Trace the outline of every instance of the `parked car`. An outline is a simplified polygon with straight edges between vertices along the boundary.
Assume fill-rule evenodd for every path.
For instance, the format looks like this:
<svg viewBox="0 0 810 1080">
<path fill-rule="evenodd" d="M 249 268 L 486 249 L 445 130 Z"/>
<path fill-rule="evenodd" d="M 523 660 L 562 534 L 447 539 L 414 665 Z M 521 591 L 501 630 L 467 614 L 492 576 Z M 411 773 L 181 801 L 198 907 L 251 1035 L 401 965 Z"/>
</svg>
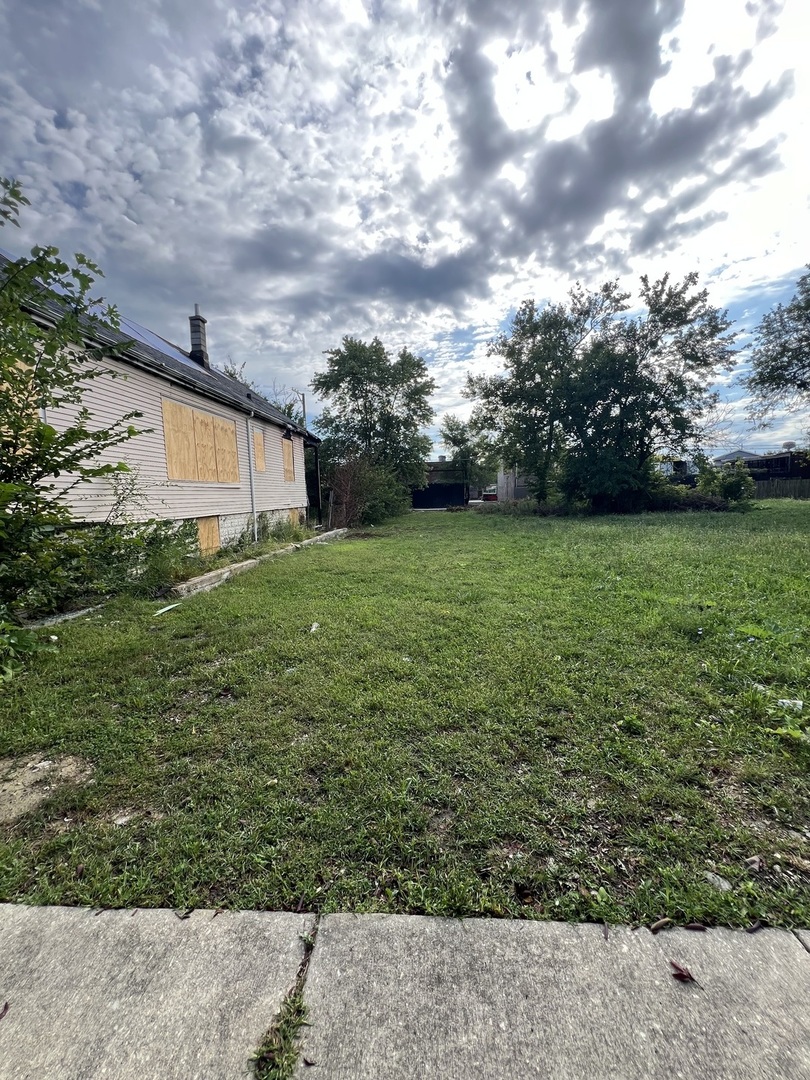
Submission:
<svg viewBox="0 0 810 1080">
<path fill-rule="evenodd" d="M 498 501 L 497 491 L 496 487 L 491 487 L 484 490 L 482 494 L 482 501 Z"/>
</svg>

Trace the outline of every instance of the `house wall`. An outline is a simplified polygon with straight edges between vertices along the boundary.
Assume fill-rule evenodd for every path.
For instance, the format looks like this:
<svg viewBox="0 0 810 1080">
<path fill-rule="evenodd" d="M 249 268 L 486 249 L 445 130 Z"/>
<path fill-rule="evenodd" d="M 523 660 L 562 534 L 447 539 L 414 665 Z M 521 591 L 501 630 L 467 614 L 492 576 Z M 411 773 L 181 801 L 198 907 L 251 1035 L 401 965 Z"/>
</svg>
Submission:
<svg viewBox="0 0 810 1080">
<path fill-rule="evenodd" d="M 291 509 L 305 510 L 307 503 L 302 436 L 293 436 L 294 481 L 285 481 L 281 441 L 283 429 L 173 384 L 169 379 L 111 360 L 106 364 L 118 377 L 104 376 L 89 382 L 82 401 L 91 412 L 91 428 L 108 427 L 128 412 L 138 410 L 143 416 L 131 422 L 140 429 L 152 429 L 105 453 L 101 462 L 125 461 L 137 474 L 138 503 L 129 505 L 130 516 L 136 520 L 154 518 L 175 520 L 219 517 L 221 542 L 226 543 L 252 525 L 250 474 L 253 465 L 256 510 L 285 518 Z M 239 472 L 239 482 L 227 483 L 169 479 L 164 435 L 162 401 L 164 397 L 235 423 Z M 101 521 L 109 515 L 115 500 L 113 484 L 106 477 L 77 485 L 65 498 L 76 520 Z M 76 410 L 49 410 L 46 420 L 59 430 L 70 425 Z M 265 471 L 256 471 L 253 432 L 260 432 L 264 437 Z M 63 488 L 69 486 L 69 476 L 59 481 Z"/>
<path fill-rule="evenodd" d="M 509 501 L 523 499 L 529 497 L 528 478 L 519 474 L 513 469 L 505 470 L 502 466 L 498 471 L 497 482 L 497 495 L 499 501 Z"/>
</svg>

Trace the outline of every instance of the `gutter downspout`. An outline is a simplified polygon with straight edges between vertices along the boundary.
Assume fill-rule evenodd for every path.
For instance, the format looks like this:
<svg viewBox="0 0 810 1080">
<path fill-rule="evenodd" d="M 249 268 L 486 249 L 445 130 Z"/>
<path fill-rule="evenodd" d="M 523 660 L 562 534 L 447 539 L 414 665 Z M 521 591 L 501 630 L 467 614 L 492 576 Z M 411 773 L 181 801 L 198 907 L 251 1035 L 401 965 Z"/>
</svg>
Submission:
<svg viewBox="0 0 810 1080">
<path fill-rule="evenodd" d="M 253 523 L 253 529 L 254 543 L 258 543 L 258 526 L 256 504 L 253 459 L 253 449 L 252 431 L 250 421 L 253 417 L 255 413 L 251 412 L 249 417 L 246 417 L 247 449 L 248 455 L 249 477 L 251 508 Z"/>
</svg>

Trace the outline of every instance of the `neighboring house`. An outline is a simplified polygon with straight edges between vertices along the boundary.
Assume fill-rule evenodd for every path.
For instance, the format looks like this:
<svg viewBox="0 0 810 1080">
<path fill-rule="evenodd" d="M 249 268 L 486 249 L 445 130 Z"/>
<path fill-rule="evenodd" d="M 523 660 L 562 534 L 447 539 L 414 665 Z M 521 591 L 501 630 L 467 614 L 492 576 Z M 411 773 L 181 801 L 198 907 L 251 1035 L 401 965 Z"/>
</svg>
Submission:
<svg viewBox="0 0 810 1080">
<path fill-rule="evenodd" d="M 739 460 L 746 462 L 761 456 L 740 448 L 717 457 L 713 459 L 715 465 L 720 465 L 730 463 Z"/>
<path fill-rule="evenodd" d="M 448 461 L 445 456 L 439 456 L 437 461 L 426 462 L 426 488 L 412 490 L 412 505 L 414 509 L 436 509 L 451 506 L 464 506 L 469 498 L 469 486 L 463 482 L 461 468 Z"/>
<path fill-rule="evenodd" d="M 745 465 L 753 477 L 758 480 L 779 479 L 810 479 L 810 459 L 805 452 L 793 450 L 757 456 L 745 460 Z"/>
<path fill-rule="evenodd" d="M 497 493 L 498 501 L 508 501 L 524 499 L 530 497 L 529 482 L 530 478 L 520 474 L 514 466 L 508 469 L 503 466 L 499 468 L 497 479 Z"/>
<path fill-rule="evenodd" d="M 91 411 L 91 426 L 108 426 L 134 410 L 143 415 L 132 423 L 144 432 L 107 452 L 99 463 L 124 461 L 132 470 L 136 496 L 127 508 L 129 519 L 196 520 L 202 552 L 210 553 L 248 533 L 255 537 L 261 523 L 289 518 L 297 521 L 308 507 L 304 457 L 304 446 L 318 447 L 320 440 L 294 422 L 253 390 L 210 367 L 206 341 L 206 322 L 197 309 L 190 319 L 191 349 L 187 352 L 123 317 L 119 331 L 103 332 L 101 343 L 125 347 L 121 355 L 104 363 L 117 377 L 102 376 L 88 382 L 82 403 Z M 76 521 L 97 522 L 108 518 L 116 503 L 116 485 L 107 477 L 76 485 L 65 498 Z M 59 430 L 70 425 L 75 409 L 49 410 L 44 419 Z M 71 477 L 58 480 L 67 488 Z M 320 512 L 319 492 L 315 504 Z"/>
<path fill-rule="evenodd" d="M 742 460 L 753 477 L 758 480 L 775 479 L 810 479 L 810 460 L 807 453 L 800 450 L 787 450 L 779 452 L 760 454 L 743 450 L 739 450 L 713 459 L 716 466 Z"/>
</svg>

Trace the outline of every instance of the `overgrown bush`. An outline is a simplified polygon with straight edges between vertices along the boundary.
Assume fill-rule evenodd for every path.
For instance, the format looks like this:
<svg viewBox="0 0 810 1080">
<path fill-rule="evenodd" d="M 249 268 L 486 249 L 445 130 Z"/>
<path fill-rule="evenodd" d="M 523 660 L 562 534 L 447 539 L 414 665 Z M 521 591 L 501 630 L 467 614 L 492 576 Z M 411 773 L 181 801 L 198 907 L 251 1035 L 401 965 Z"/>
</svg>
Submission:
<svg viewBox="0 0 810 1080">
<path fill-rule="evenodd" d="M 11 622 L 24 610 L 54 608 L 85 579 L 85 546 L 81 539 L 64 531 L 72 520 L 66 497 L 77 484 L 126 471 L 125 464 L 111 460 L 108 453 L 139 433 L 129 421 L 141 414 L 129 413 L 103 427 L 98 426 L 83 402 L 88 382 L 101 377 L 116 377 L 105 362 L 116 351 L 101 343 L 110 329 L 118 329 L 118 313 L 92 292 L 101 270 L 77 252 L 73 266 L 63 260 L 54 247 L 33 247 L 30 256 L 0 266 L 0 564 L 0 600 Z M 0 225 L 17 225 L 19 212 L 29 203 L 15 182 L 0 177 Z M 71 420 L 57 429 L 47 418 L 65 410 Z"/>
<path fill-rule="evenodd" d="M 745 504 L 752 500 L 756 492 L 756 483 L 743 461 L 737 460 L 719 467 L 713 465 L 704 458 L 698 464 L 697 490 L 704 495 L 716 496 L 738 505 Z"/>
<path fill-rule="evenodd" d="M 294 522 L 289 519 L 282 519 L 275 522 L 272 526 L 269 532 L 269 537 L 276 541 L 291 543 L 298 543 L 308 538 L 312 535 L 311 531 L 300 521 Z"/>
<path fill-rule="evenodd" d="M 24 660 L 34 653 L 54 650 L 56 635 L 43 635 L 29 629 L 22 628 L 13 621 L 7 608 L 0 606 L 0 685 L 9 681 L 20 669 Z"/>
<path fill-rule="evenodd" d="M 528 498 L 517 500 L 505 500 L 489 502 L 483 502 L 475 506 L 476 512 L 484 514 L 520 517 L 529 516 L 554 517 L 566 517 L 582 512 L 582 508 L 573 503 L 564 501 L 548 501 L 539 502 L 535 499 Z"/>
<path fill-rule="evenodd" d="M 355 457 L 334 467 L 331 474 L 331 500 L 332 514 L 331 523 L 333 527 L 378 524 L 386 519 L 407 512 L 411 506 L 410 490 L 389 470 L 373 463 L 366 457 Z"/>
<path fill-rule="evenodd" d="M 721 496 L 702 492 L 694 488 L 690 488 L 680 483 L 666 481 L 654 488 L 650 495 L 650 500 L 647 508 L 651 511 L 727 511 L 731 508 L 729 501 Z"/>
<path fill-rule="evenodd" d="M 126 594 L 143 597 L 161 596 L 178 582 L 204 568 L 204 560 L 200 557 L 196 524 L 192 521 L 179 522 L 151 520 L 145 522 L 109 523 L 53 531 L 45 543 L 39 543 L 31 554 L 0 566 L 1 582 L 5 587 L 13 577 L 13 604 L 5 604 L 9 618 L 32 618 L 70 609 L 103 596 Z"/>
</svg>

